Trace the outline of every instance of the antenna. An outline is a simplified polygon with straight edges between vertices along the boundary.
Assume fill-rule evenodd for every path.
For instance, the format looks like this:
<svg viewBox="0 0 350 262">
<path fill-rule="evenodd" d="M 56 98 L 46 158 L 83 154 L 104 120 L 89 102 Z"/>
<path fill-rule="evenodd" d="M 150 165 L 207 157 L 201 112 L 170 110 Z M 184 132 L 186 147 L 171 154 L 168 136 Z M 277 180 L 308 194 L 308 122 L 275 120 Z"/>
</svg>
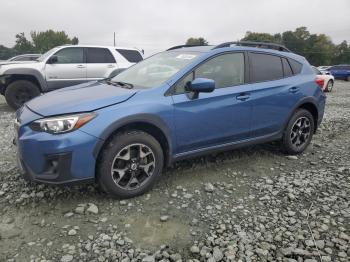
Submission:
<svg viewBox="0 0 350 262">
<path fill-rule="evenodd" d="M 114 31 L 114 46 L 116 46 L 116 35 Z"/>
</svg>

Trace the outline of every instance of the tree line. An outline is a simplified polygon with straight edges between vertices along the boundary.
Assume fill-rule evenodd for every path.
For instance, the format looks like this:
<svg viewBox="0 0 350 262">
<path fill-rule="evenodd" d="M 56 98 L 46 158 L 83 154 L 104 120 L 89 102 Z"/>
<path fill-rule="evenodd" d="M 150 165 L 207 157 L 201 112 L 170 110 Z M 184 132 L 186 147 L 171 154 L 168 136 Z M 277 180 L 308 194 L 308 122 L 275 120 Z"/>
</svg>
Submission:
<svg viewBox="0 0 350 262">
<path fill-rule="evenodd" d="M 306 27 L 300 27 L 292 31 L 286 31 L 282 33 L 271 34 L 267 33 L 261 33 L 248 31 L 243 38 L 238 41 L 249 41 L 270 42 L 284 45 L 293 52 L 303 56 L 313 65 L 317 66 L 322 65 L 350 64 L 350 45 L 345 40 L 337 45 L 333 43 L 330 37 L 324 34 L 311 34 Z M 210 43 L 201 37 L 199 38 L 189 38 L 186 43 L 190 45 L 207 45 Z"/>
<path fill-rule="evenodd" d="M 58 31 L 48 30 L 46 31 L 40 31 L 42 32 L 32 31 L 30 34 L 31 40 L 28 40 L 24 33 L 20 33 L 15 35 L 15 45 L 11 48 L 0 45 L 0 60 L 7 59 L 16 55 L 28 53 L 44 53 L 52 48 L 60 45 L 69 44 L 78 44 L 79 42 L 77 37 L 70 38 L 64 31 Z"/>
</svg>

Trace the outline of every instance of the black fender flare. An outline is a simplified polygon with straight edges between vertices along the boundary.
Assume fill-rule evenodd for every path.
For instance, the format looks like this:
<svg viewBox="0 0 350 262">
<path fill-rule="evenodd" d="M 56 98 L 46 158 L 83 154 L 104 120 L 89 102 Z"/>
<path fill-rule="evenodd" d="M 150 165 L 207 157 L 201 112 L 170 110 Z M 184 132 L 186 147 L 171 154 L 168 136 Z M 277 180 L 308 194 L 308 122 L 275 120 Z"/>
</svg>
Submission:
<svg viewBox="0 0 350 262">
<path fill-rule="evenodd" d="M 171 136 L 171 132 L 169 128 L 163 120 L 159 117 L 155 115 L 146 113 L 141 113 L 139 114 L 127 116 L 118 120 L 111 124 L 104 130 L 100 136 L 100 140 L 96 145 L 93 151 L 93 154 L 96 160 L 103 146 L 108 138 L 119 129 L 123 127 L 131 124 L 138 123 L 143 124 L 141 123 L 152 125 L 158 128 L 164 135 L 167 141 L 168 147 L 168 153 L 167 158 L 168 156 L 167 166 L 172 160 L 172 152 L 173 152 Z"/>
<path fill-rule="evenodd" d="M 284 126 L 283 131 L 282 129 L 282 134 L 283 134 L 285 129 L 287 126 L 289 121 L 294 114 L 296 110 L 302 106 L 303 105 L 308 103 L 313 105 L 317 109 L 317 113 L 319 113 L 318 110 L 318 104 L 316 98 L 312 97 L 305 97 L 299 101 L 290 111 L 288 116 L 283 126 Z M 317 121 L 315 124 L 315 132 L 316 130 L 318 125 Z M 318 118 L 320 117 L 318 116 L 317 116 Z"/>
<path fill-rule="evenodd" d="M 43 76 L 38 70 L 29 68 L 11 68 L 3 72 L 4 75 L 26 75 L 35 77 L 38 82 L 40 86 L 39 85 L 40 90 L 44 92 L 45 91 L 47 90 L 47 85 L 46 81 Z"/>
</svg>

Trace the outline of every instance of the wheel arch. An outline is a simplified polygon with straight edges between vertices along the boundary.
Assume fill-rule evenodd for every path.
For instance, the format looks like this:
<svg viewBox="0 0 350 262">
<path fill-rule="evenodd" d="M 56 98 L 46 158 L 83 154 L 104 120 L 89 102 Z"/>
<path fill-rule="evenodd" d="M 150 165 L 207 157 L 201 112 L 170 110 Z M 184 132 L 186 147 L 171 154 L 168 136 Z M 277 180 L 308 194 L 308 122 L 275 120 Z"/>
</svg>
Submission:
<svg viewBox="0 0 350 262">
<path fill-rule="evenodd" d="M 36 84 L 41 92 L 45 91 L 47 88 L 47 84 L 44 78 L 40 72 L 38 70 L 34 69 L 26 68 L 28 69 L 9 69 L 4 72 L 4 75 L 6 75 L 6 86 L 17 80 L 26 80 L 31 81 Z"/>
<path fill-rule="evenodd" d="M 146 116 L 138 116 L 137 118 L 133 117 L 128 117 L 125 119 L 111 125 L 105 130 L 101 136 L 102 139 L 97 144 L 94 149 L 93 153 L 96 160 L 98 161 L 102 151 L 112 138 L 118 133 L 125 132 L 133 130 L 138 130 L 147 133 L 155 138 L 160 144 L 162 148 L 165 161 L 164 160 L 165 166 L 169 166 L 172 160 L 172 146 L 170 138 L 170 133 L 169 129 L 166 125 L 162 120 L 155 117 Z"/>
<path fill-rule="evenodd" d="M 298 109 L 304 109 L 308 111 L 312 114 L 314 121 L 315 126 L 314 131 L 314 133 L 316 133 L 318 126 L 319 115 L 319 111 L 315 100 L 311 98 L 306 98 L 298 103 L 291 112 L 284 126 L 284 130 L 288 124 L 289 121 L 294 114 Z"/>
</svg>

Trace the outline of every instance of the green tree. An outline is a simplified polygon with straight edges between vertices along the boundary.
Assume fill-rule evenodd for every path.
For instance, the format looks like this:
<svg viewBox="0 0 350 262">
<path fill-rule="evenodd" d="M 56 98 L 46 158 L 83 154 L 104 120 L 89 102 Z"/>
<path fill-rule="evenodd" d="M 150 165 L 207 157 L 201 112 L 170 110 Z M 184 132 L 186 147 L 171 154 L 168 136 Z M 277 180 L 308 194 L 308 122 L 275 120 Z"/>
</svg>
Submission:
<svg viewBox="0 0 350 262">
<path fill-rule="evenodd" d="M 72 44 L 74 45 L 78 45 L 79 41 L 77 37 L 73 37 L 71 41 Z"/>
<path fill-rule="evenodd" d="M 16 55 L 16 51 L 12 48 L 9 48 L 2 45 L 0 45 L 0 60 L 5 60 Z"/>
<path fill-rule="evenodd" d="M 14 47 L 15 52 L 18 53 L 29 53 L 33 51 L 34 50 L 34 46 L 33 45 L 25 36 L 24 32 L 21 33 L 17 34 L 16 33 L 15 39 L 16 37 L 16 43 Z"/>
<path fill-rule="evenodd" d="M 43 53 L 54 47 L 61 45 L 68 44 L 76 44 L 78 43 L 78 39 L 79 38 L 75 37 L 72 39 L 69 38 L 67 34 L 63 31 L 59 31 L 47 30 L 48 31 L 40 32 L 32 31 L 31 33 L 31 37 L 36 51 L 42 53 Z"/>
<path fill-rule="evenodd" d="M 333 60 L 334 64 L 350 64 L 350 45 L 348 45 L 347 41 L 343 41 L 343 42 L 335 47 L 335 55 Z"/>
<path fill-rule="evenodd" d="M 281 39 L 281 35 L 280 34 L 272 35 L 268 33 L 259 33 L 255 32 L 247 31 L 244 38 L 241 39 L 241 41 L 247 41 L 266 42 L 272 42 L 279 43 Z"/>
<path fill-rule="evenodd" d="M 208 45 L 208 41 L 201 37 L 197 38 L 194 38 L 193 37 L 189 38 L 186 42 L 186 45 Z"/>
</svg>

